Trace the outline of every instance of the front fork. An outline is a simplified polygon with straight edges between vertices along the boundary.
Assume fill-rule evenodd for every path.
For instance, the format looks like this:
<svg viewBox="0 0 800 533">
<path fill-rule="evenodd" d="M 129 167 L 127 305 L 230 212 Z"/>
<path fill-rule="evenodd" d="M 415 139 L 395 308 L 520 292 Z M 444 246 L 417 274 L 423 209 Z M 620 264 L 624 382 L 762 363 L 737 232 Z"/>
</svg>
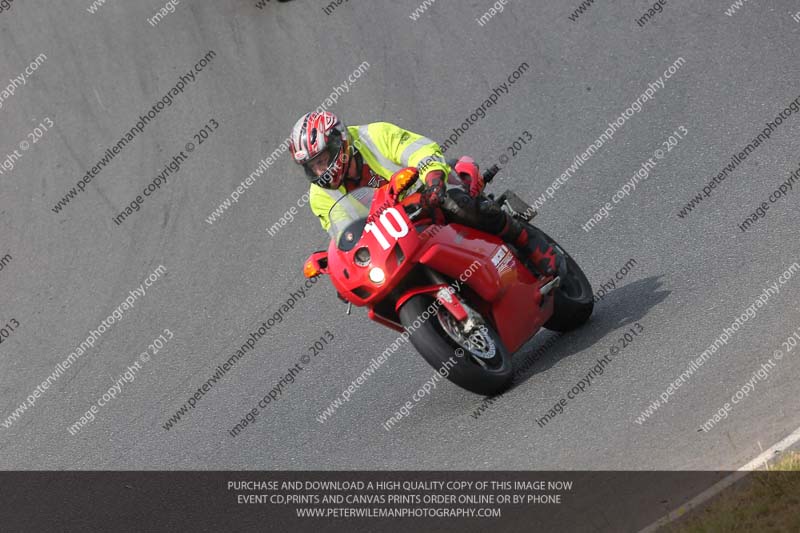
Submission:
<svg viewBox="0 0 800 533">
<path fill-rule="evenodd" d="M 398 300 L 395 308 L 397 312 L 407 300 L 414 296 L 421 294 L 429 294 L 435 298 L 439 305 L 445 307 L 450 314 L 460 322 L 470 318 L 469 313 L 458 297 L 456 297 L 455 292 L 449 284 L 445 283 L 436 283 L 436 284 L 415 288 L 407 292 L 402 296 Z"/>
<path fill-rule="evenodd" d="M 476 357 L 475 361 L 485 367 L 483 360 L 491 360 L 496 355 L 496 347 L 487 332 L 485 319 L 469 306 L 462 302 L 450 285 L 444 282 L 416 288 L 403 295 L 398 301 L 397 310 L 410 298 L 419 294 L 429 294 L 434 297 L 439 306 L 445 308 L 446 313 L 436 315 L 446 335 L 450 337 L 455 343 L 463 348 Z M 445 281 L 442 276 L 435 274 L 436 281 Z"/>
</svg>

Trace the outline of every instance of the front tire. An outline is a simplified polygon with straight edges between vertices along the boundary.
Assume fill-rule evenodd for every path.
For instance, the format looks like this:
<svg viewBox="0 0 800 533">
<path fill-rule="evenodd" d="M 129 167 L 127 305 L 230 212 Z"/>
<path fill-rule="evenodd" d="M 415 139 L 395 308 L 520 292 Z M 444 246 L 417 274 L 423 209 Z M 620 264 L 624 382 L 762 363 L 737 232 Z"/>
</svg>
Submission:
<svg viewBox="0 0 800 533">
<path fill-rule="evenodd" d="M 412 344 L 428 363 L 441 374 L 446 368 L 448 380 L 473 393 L 489 396 L 497 395 L 510 387 L 513 377 L 513 369 L 510 355 L 503 345 L 498 335 L 490 325 L 483 323 L 479 332 L 471 334 L 470 339 L 477 342 L 468 342 L 457 334 L 452 333 L 452 328 L 458 324 L 446 308 L 439 306 L 427 320 L 420 318 L 431 314 L 429 310 L 435 300 L 430 295 L 420 294 L 412 297 L 399 309 L 400 322 L 412 332 L 410 338 Z M 451 333 L 446 332 L 443 324 L 447 325 Z"/>
</svg>

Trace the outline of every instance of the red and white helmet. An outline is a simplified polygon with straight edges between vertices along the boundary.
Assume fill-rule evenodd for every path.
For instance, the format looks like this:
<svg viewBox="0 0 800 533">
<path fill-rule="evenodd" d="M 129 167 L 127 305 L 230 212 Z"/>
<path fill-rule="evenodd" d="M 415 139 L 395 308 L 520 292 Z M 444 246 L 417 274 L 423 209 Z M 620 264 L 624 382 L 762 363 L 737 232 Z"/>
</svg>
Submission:
<svg viewBox="0 0 800 533">
<path fill-rule="evenodd" d="M 332 113 L 325 111 L 321 113 L 313 112 L 306 114 L 298 120 L 293 128 L 290 139 L 290 147 L 293 159 L 297 163 L 303 165 L 307 178 L 313 183 L 327 189 L 337 189 L 341 184 L 346 173 L 351 154 L 351 144 L 348 131 L 342 122 Z"/>
</svg>

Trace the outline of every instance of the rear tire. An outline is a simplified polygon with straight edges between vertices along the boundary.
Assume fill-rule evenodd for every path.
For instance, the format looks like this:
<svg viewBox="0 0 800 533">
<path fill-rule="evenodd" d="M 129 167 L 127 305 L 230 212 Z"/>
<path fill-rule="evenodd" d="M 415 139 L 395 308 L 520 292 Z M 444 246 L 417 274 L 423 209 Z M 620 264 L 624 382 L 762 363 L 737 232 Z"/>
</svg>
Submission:
<svg viewBox="0 0 800 533">
<path fill-rule="evenodd" d="M 593 312 L 594 298 L 592 287 L 585 274 L 575 260 L 553 239 L 540 229 L 536 228 L 566 260 L 567 275 L 561 281 L 561 285 L 553 291 L 554 305 L 554 311 L 552 316 L 543 326 L 553 331 L 564 332 L 575 329 L 587 322 Z"/>
<path fill-rule="evenodd" d="M 490 325 L 486 324 L 484 333 L 486 341 L 491 341 L 494 346 L 494 356 L 489 359 L 481 359 L 455 341 L 442 327 L 438 314 L 447 313 L 446 319 L 455 320 L 444 307 L 439 307 L 426 321 L 421 318 L 435 300 L 428 294 L 419 294 L 410 298 L 399 310 L 400 321 L 405 327 L 413 330 L 410 339 L 412 344 L 427 362 L 436 370 L 447 368 L 449 381 L 473 393 L 489 396 L 497 395 L 510 387 L 513 377 L 513 369 L 510 355 L 503 345 L 498 335 Z M 416 322 L 422 322 L 415 330 L 412 325 Z M 443 366 L 449 361 L 447 367 Z"/>
</svg>

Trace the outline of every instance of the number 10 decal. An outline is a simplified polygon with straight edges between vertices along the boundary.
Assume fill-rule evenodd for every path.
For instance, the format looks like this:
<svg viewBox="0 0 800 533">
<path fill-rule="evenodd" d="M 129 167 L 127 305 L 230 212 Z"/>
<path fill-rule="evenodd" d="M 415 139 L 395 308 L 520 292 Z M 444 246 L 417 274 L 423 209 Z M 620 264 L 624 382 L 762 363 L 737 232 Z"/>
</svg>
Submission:
<svg viewBox="0 0 800 533">
<path fill-rule="evenodd" d="M 396 240 L 407 235 L 409 231 L 409 227 L 403 217 L 393 206 L 386 209 L 380 217 L 379 220 L 384 229 L 390 236 Z M 365 232 L 373 233 L 384 251 L 390 249 L 390 244 L 380 227 L 373 221 L 365 225 Z M 394 221 L 389 220 L 390 214 Z"/>
</svg>

